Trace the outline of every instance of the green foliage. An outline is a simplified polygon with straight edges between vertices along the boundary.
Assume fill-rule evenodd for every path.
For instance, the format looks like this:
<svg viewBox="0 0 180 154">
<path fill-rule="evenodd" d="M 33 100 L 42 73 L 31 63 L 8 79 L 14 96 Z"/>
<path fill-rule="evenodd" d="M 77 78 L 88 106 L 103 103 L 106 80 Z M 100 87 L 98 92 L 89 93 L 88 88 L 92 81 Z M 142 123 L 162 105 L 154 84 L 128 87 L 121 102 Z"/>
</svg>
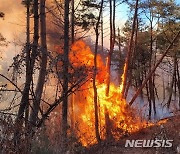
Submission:
<svg viewBox="0 0 180 154">
<path fill-rule="evenodd" d="M 93 0 L 85 0 L 81 2 L 81 7 L 77 12 L 76 10 L 75 19 L 75 23 L 77 26 L 81 26 L 84 30 L 87 30 L 94 26 L 95 26 L 95 25 L 97 21 L 97 16 L 95 15 L 97 10 L 100 8 L 100 4 L 97 1 Z"/>
<path fill-rule="evenodd" d="M 159 31 L 159 33 L 157 37 L 157 47 L 162 54 L 164 51 L 170 43 L 175 35 L 180 29 L 180 22 L 176 22 L 172 20 L 169 21 L 165 23 L 160 24 Z M 173 48 L 175 49 L 168 54 L 172 56 L 174 55 L 174 51 L 179 52 L 176 54 L 179 54 L 180 53 L 179 49 L 180 45 L 180 43 L 177 42 L 175 47 L 177 48 Z"/>
<path fill-rule="evenodd" d="M 169 19 L 173 20 L 177 20 L 180 19 L 179 9 L 180 9 L 178 4 L 176 4 L 174 0 L 169 0 L 171 1 L 159 1 L 158 5 L 156 7 L 156 13 L 157 13 L 161 16 L 159 17 L 166 19 L 164 20 L 169 20 Z"/>
<path fill-rule="evenodd" d="M 82 2 L 82 5 L 87 7 L 96 8 L 100 8 L 100 4 L 97 4 L 97 1 L 93 0 L 86 0 Z"/>
</svg>

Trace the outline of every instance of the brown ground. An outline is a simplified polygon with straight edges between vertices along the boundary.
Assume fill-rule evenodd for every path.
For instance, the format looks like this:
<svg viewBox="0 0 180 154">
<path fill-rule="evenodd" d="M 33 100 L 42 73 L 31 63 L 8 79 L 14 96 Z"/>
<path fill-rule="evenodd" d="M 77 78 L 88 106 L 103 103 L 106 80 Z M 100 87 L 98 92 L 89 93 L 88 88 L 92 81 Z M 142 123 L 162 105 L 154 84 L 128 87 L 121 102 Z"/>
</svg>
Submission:
<svg viewBox="0 0 180 154">
<path fill-rule="evenodd" d="M 105 143 L 100 144 L 102 145 L 97 145 L 90 148 L 86 150 L 85 151 L 86 154 L 130 154 L 176 154 L 178 153 L 177 146 L 180 149 L 180 115 L 178 115 L 168 118 L 166 123 L 159 125 L 157 125 L 143 129 L 140 131 L 124 138 L 117 142 Z M 146 140 L 150 139 L 154 139 L 156 138 L 163 140 L 168 139 L 173 140 L 173 147 L 169 148 L 144 148 L 125 148 L 125 143 L 126 139 L 132 140 L 133 139 L 146 139 Z M 180 150 L 179 151 L 180 154 Z"/>
</svg>

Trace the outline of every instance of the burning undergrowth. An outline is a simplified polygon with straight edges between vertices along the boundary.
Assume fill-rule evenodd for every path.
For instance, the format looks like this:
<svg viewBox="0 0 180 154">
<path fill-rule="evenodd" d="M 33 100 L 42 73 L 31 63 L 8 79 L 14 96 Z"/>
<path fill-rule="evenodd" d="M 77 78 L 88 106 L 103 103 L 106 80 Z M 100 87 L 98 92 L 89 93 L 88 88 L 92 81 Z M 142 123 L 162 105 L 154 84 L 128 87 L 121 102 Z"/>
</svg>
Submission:
<svg viewBox="0 0 180 154">
<path fill-rule="evenodd" d="M 125 99 L 122 98 L 122 93 L 124 74 L 122 76 L 122 81 L 121 85 L 117 86 L 113 83 L 110 83 L 110 88 L 108 97 L 106 94 L 106 81 L 109 74 L 107 74 L 107 69 L 105 65 L 102 60 L 100 54 L 97 57 L 97 70 L 98 70 L 96 78 L 96 83 L 98 95 L 98 114 L 99 132 L 101 140 L 111 139 L 115 140 L 119 140 L 123 136 L 137 131 L 143 128 L 148 126 L 147 122 L 141 119 L 140 115 L 137 114 L 135 109 L 130 108 L 127 103 Z M 78 139 L 79 142 L 84 146 L 89 146 L 97 143 L 95 131 L 95 125 L 94 102 L 94 93 L 92 83 L 92 71 L 87 72 L 87 77 L 90 78 L 87 82 L 80 87 L 75 93 L 73 93 L 69 99 L 69 124 L 72 131 Z M 77 68 L 84 67 L 93 69 L 94 65 L 94 55 L 90 48 L 82 41 L 76 41 L 73 45 L 69 54 L 70 64 L 71 62 L 72 67 Z M 125 64 L 124 69 L 127 68 Z M 70 134 L 72 134 L 70 130 Z"/>
</svg>

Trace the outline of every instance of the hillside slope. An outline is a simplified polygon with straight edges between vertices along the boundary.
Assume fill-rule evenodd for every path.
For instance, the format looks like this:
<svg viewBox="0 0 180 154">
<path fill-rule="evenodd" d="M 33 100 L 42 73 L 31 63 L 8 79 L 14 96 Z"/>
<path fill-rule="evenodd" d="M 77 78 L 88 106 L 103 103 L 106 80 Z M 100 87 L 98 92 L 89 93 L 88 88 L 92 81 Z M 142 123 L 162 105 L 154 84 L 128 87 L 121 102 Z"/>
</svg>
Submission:
<svg viewBox="0 0 180 154">
<path fill-rule="evenodd" d="M 94 154 L 175 154 L 180 153 L 180 115 L 175 115 L 177 116 L 169 117 L 158 122 L 163 124 L 156 125 L 143 129 L 140 131 L 130 135 L 122 138 L 120 141 L 116 142 L 110 142 L 102 143 L 101 145 L 97 145 L 85 150 L 85 153 Z M 154 140 L 152 139 L 167 140 L 173 140 L 172 144 L 174 145 L 170 148 L 161 147 L 159 148 L 139 148 L 125 147 L 126 140 Z M 165 120 L 167 122 L 163 123 Z"/>
</svg>

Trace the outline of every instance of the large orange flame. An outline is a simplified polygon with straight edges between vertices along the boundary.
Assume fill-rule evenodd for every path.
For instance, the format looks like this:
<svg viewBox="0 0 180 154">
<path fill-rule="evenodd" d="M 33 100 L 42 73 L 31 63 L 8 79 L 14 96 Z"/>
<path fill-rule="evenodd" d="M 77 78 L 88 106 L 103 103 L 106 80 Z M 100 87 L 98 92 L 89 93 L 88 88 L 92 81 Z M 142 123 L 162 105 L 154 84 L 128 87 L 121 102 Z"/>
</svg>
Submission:
<svg viewBox="0 0 180 154">
<path fill-rule="evenodd" d="M 135 116 L 135 111 L 130 108 L 127 104 L 125 99 L 123 99 L 121 94 L 124 84 L 124 73 L 122 76 L 122 82 L 120 86 L 116 86 L 114 83 L 110 83 L 110 89 L 108 98 L 106 95 L 106 85 L 107 71 L 105 66 L 99 54 L 97 57 L 97 65 L 98 71 L 96 81 L 98 96 L 98 103 L 99 125 L 99 130 L 101 139 L 106 139 L 108 132 L 112 138 L 119 140 L 118 139 L 122 136 L 127 133 L 131 133 L 136 131 L 145 126 L 147 122 L 142 122 L 139 117 Z M 95 128 L 94 123 L 95 123 L 93 99 L 94 96 L 93 91 L 92 82 L 90 81 L 83 85 L 79 91 L 74 94 L 73 99 L 73 119 L 75 120 L 73 128 L 80 141 L 84 146 L 88 146 L 97 143 L 95 132 Z M 94 55 L 90 48 L 82 41 L 78 41 L 73 44 L 69 57 L 70 61 L 74 67 L 84 66 L 89 67 L 94 67 Z M 126 64 L 124 68 L 125 71 Z"/>
</svg>

